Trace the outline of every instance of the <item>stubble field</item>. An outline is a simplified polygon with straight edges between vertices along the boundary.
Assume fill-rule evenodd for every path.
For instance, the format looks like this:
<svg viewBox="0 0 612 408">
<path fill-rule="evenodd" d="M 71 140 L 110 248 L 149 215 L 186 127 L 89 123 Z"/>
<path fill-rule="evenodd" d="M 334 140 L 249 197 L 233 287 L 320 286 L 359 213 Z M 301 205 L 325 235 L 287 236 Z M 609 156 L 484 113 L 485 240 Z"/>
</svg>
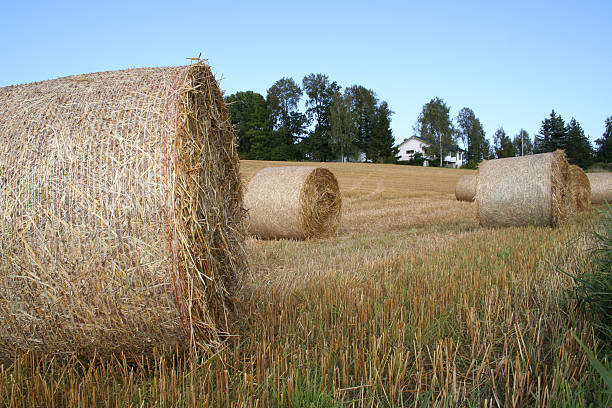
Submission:
<svg viewBox="0 0 612 408">
<path fill-rule="evenodd" d="M 0 406 L 82 406 L 86 405 L 139 406 L 282 407 L 473 406 L 584 406 L 589 400 L 596 405 L 604 399 L 602 384 L 573 336 L 593 347 L 595 342 L 592 325 L 576 312 L 571 296 L 571 279 L 562 272 L 577 273 L 588 267 L 588 239 L 584 231 L 590 229 L 596 215 L 580 217 L 575 223 L 558 229 L 535 227 L 485 229 L 478 227 L 475 204 L 455 201 L 454 186 L 459 178 L 470 171 L 392 165 L 324 163 L 337 176 L 343 197 L 342 222 L 337 235 L 327 239 L 306 241 L 246 239 L 250 268 L 237 295 L 234 335 L 217 354 L 188 357 L 159 356 L 131 364 L 121 360 L 109 362 L 56 361 L 40 356 L 16 356 L 15 364 L 0 371 Z M 241 161 L 241 171 L 246 181 L 260 168 L 292 163 Z"/>
</svg>

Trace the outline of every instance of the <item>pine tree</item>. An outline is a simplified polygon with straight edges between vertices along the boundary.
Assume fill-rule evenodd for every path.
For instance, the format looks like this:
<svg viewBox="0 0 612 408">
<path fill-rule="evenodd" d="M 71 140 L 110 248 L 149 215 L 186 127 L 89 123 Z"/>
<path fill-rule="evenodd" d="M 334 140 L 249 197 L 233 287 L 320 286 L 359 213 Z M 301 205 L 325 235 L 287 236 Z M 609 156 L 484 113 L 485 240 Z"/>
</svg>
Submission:
<svg viewBox="0 0 612 408">
<path fill-rule="evenodd" d="M 387 102 L 383 101 L 376 107 L 375 116 L 371 139 L 369 144 L 369 148 L 367 154 L 374 162 L 395 163 L 397 160 L 398 148 L 393 146 L 395 141 L 390 126 L 392 112 L 389 108 Z"/>
<path fill-rule="evenodd" d="M 585 168 L 592 164 L 593 154 L 593 150 L 590 141 L 585 135 L 583 130 L 578 122 L 573 117 L 568 124 L 566 130 L 567 138 L 567 142 L 565 150 L 568 160 L 572 164 Z"/>
<path fill-rule="evenodd" d="M 596 157 L 599 162 L 608 163 L 612 163 L 612 115 L 606 119 L 605 124 L 605 130 L 601 138 L 597 139 L 595 142 L 598 146 L 597 153 Z"/>
<path fill-rule="evenodd" d="M 535 138 L 534 147 L 534 153 L 540 153 L 551 152 L 560 149 L 565 149 L 567 145 L 567 137 L 565 124 L 561 116 L 556 114 L 554 110 L 552 110 L 550 117 L 543 120 L 539 133 Z"/>
</svg>

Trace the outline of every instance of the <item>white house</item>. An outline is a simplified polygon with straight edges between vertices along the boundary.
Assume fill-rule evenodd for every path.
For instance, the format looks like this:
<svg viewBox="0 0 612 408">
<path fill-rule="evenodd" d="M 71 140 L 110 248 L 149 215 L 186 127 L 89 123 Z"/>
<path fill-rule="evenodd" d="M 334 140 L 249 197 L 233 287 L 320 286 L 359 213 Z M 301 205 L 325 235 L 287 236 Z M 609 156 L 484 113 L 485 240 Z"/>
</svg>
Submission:
<svg viewBox="0 0 612 408">
<path fill-rule="evenodd" d="M 404 140 L 398 147 L 398 161 L 409 161 L 415 153 L 421 153 L 425 159 L 424 166 L 428 166 L 431 160 L 424 152 L 423 146 L 429 146 L 429 143 L 425 139 L 418 136 L 412 136 Z M 443 162 L 445 166 L 458 168 L 462 166 L 464 161 L 464 151 L 456 146 L 454 146 L 449 149 L 450 151 L 444 159 Z"/>
</svg>

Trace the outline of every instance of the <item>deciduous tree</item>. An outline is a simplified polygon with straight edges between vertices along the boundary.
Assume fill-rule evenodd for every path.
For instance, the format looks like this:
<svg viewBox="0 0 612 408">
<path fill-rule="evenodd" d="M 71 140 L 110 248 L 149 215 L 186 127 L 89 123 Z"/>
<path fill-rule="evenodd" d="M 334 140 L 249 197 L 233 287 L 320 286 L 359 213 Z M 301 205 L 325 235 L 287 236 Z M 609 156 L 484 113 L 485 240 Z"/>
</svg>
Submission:
<svg viewBox="0 0 612 408">
<path fill-rule="evenodd" d="M 341 162 L 357 153 L 357 134 L 356 121 L 352 110 L 351 93 L 346 90 L 343 95 L 337 90 L 332 96 L 332 101 L 330 109 L 330 134 L 333 151 L 336 156 Z"/>
<path fill-rule="evenodd" d="M 517 156 L 528 155 L 533 154 L 533 144 L 527 131 L 523 129 L 521 129 L 518 134 L 513 137 L 512 143 L 516 151 Z"/>
<path fill-rule="evenodd" d="M 470 167 L 474 167 L 480 162 L 488 156 L 489 144 L 486 139 L 484 130 L 480 121 L 475 115 L 471 108 L 463 107 L 456 118 L 458 135 L 461 140 L 466 151 L 466 159 Z"/>
<path fill-rule="evenodd" d="M 512 142 L 505 132 L 501 126 L 494 134 L 494 146 L 496 158 L 501 158 L 514 157 L 517 153 L 515 148 Z"/>
<path fill-rule="evenodd" d="M 424 149 L 426 154 L 435 160 L 439 160 L 441 167 L 443 164 L 443 160 L 455 143 L 456 133 L 449 115 L 449 108 L 442 99 L 437 97 L 423 106 L 422 112 L 419 115 L 415 129 L 418 135 L 426 140 L 430 146 Z"/>
<path fill-rule="evenodd" d="M 307 122 L 307 118 L 303 113 L 299 112 L 298 105 L 302 95 L 302 91 L 298 84 L 291 78 L 282 78 L 268 89 L 267 98 L 267 103 L 271 116 L 275 131 L 279 133 L 278 141 L 283 144 L 282 151 L 288 153 L 287 159 L 295 159 L 299 158 L 298 150 L 295 146 L 304 133 Z"/>
<path fill-rule="evenodd" d="M 350 108 L 352 112 L 354 120 L 354 124 L 356 132 L 356 143 L 360 150 L 365 153 L 368 160 L 373 160 L 373 158 L 368 156 L 370 140 L 372 135 L 375 121 L 375 114 L 377 103 L 377 98 L 374 92 L 362 86 L 355 85 L 347 88 L 346 92 L 350 95 L 349 99 L 351 104 Z"/>
<path fill-rule="evenodd" d="M 256 140 L 260 143 L 264 139 L 273 137 L 272 123 L 266 102 L 263 96 L 252 91 L 244 91 L 230 95 L 225 98 L 228 108 L 229 114 L 238 142 L 238 151 L 241 158 L 246 159 L 265 159 L 256 155 L 252 151 L 253 145 Z"/>
<path fill-rule="evenodd" d="M 304 77 L 302 83 L 304 91 L 307 96 L 306 105 L 307 109 L 306 114 L 314 128 L 304 141 L 306 151 L 311 159 L 322 161 L 328 161 L 333 155 L 330 134 L 330 122 L 329 118 L 333 94 L 341 89 L 336 82 L 330 82 L 327 75 L 319 74 L 311 74 Z"/>
</svg>

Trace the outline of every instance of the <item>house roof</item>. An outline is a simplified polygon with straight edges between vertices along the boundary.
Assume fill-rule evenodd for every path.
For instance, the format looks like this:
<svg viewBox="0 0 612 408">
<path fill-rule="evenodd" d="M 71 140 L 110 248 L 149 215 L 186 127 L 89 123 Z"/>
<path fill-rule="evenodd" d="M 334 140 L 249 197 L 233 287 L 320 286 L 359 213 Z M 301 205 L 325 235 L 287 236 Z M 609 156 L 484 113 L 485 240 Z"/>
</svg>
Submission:
<svg viewBox="0 0 612 408">
<path fill-rule="evenodd" d="M 414 135 L 406 139 L 401 143 L 397 146 L 399 147 L 403 144 L 410 140 L 410 139 L 415 138 L 429 145 L 430 144 L 425 138 L 418 136 Z M 461 151 L 459 152 L 463 152 L 466 151 L 460 148 L 456 145 L 452 146 L 448 145 L 443 146 L 448 150 L 454 152 Z"/>
</svg>

